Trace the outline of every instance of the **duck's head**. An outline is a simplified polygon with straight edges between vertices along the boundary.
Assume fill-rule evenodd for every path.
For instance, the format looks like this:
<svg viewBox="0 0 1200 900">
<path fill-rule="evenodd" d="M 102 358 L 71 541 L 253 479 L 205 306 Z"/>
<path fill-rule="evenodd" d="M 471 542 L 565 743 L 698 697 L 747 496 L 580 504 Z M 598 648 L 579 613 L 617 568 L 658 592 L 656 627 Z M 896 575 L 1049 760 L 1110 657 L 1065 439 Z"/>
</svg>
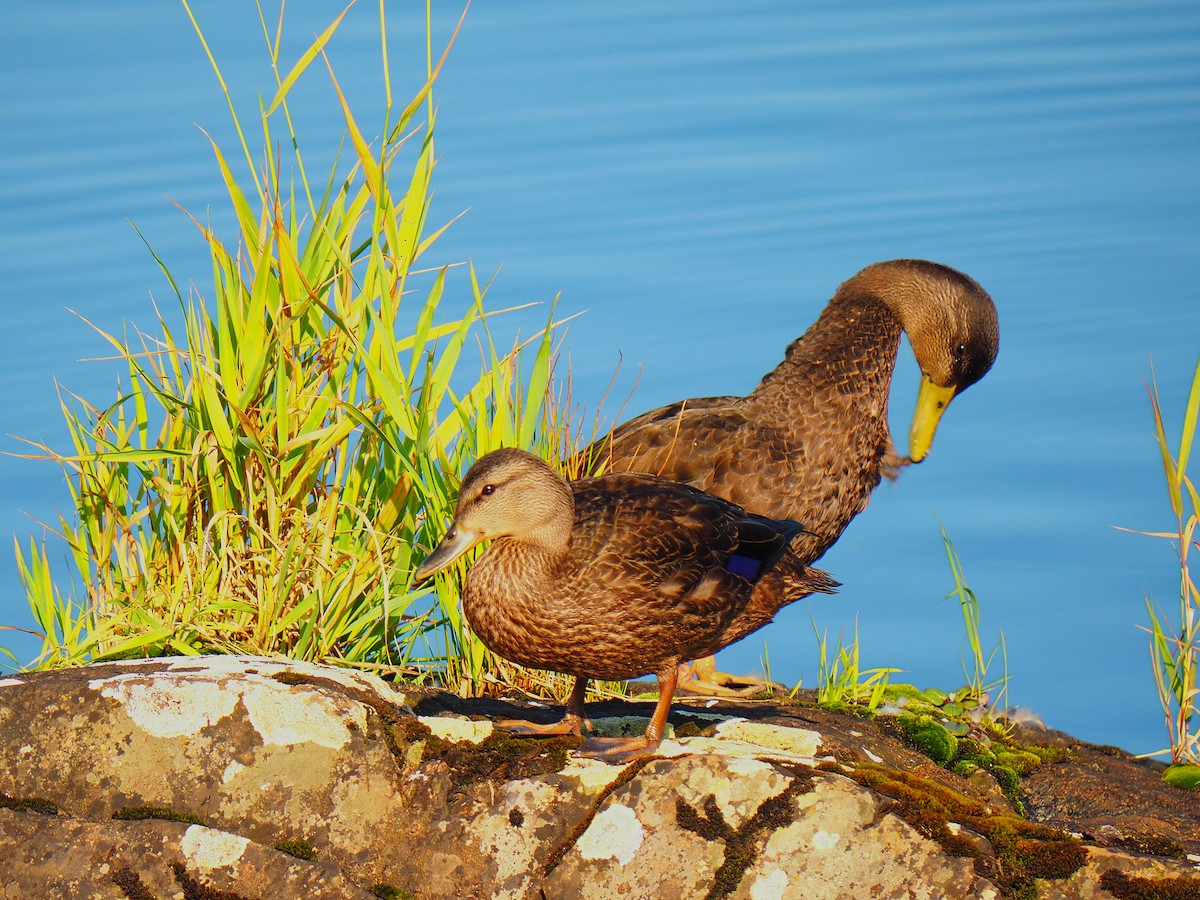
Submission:
<svg viewBox="0 0 1200 900">
<path fill-rule="evenodd" d="M 419 582 L 444 569 L 481 541 L 506 537 L 553 552 L 562 550 L 569 541 L 574 512 L 573 496 L 569 484 L 542 460 L 522 450 L 506 448 L 491 452 L 480 458 L 467 473 L 460 488 L 454 519 L 447 534 L 414 573 L 414 581 Z"/>
<path fill-rule="evenodd" d="M 936 262 L 904 259 L 878 263 L 863 269 L 838 290 L 867 293 L 885 302 L 897 316 L 907 334 L 922 374 L 916 409 L 910 430 L 909 457 L 919 463 L 928 453 L 940 418 L 953 398 L 987 374 L 997 356 L 999 340 L 998 316 L 994 302 L 981 286 L 965 274 Z"/>
</svg>

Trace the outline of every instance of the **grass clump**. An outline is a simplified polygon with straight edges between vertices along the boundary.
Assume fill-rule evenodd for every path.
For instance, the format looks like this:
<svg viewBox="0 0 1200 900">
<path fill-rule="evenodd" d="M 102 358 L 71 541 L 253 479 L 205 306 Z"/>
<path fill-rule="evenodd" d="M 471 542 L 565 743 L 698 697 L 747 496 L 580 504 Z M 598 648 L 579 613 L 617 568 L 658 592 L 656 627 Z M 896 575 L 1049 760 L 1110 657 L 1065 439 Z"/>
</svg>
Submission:
<svg viewBox="0 0 1200 900">
<path fill-rule="evenodd" d="M 844 633 L 838 637 L 837 645 L 831 654 L 828 639 L 828 632 L 818 632 L 815 620 L 811 620 L 818 643 L 817 703 L 820 707 L 851 712 L 856 706 L 874 713 L 886 695 L 889 677 L 901 669 L 889 667 L 865 669 L 861 667 L 857 624 L 852 642 L 848 646 L 844 642 Z"/>
<path fill-rule="evenodd" d="M 61 405 L 74 447 L 66 453 L 38 443 L 31 456 L 59 463 L 71 488 L 72 508 L 55 529 L 70 549 L 70 574 L 53 573 L 45 541 L 18 548 L 19 573 L 44 645 L 35 666 L 53 667 L 134 656 L 252 653 L 398 670 L 476 694 L 508 671 L 466 630 L 454 578 L 440 579 L 435 593 L 413 590 L 411 574 L 449 517 L 461 474 L 477 456 L 504 444 L 563 458 L 568 429 L 553 395 L 554 325 L 505 352 L 491 338 L 484 286 L 470 268 L 467 300 L 447 315 L 450 264 L 426 261 L 444 228 L 427 225 L 435 157 L 433 87 L 445 58 L 428 54 L 423 82 L 407 104 L 394 103 L 386 38 L 380 59 L 385 110 L 374 139 L 353 114 L 331 66 L 325 65 L 345 136 L 331 172 L 314 177 L 307 168 L 288 102 L 293 88 L 320 61 L 348 10 L 338 15 L 289 67 L 281 57 L 283 11 L 274 27 L 258 7 L 274 83 L 253 114 L 239 115 L 202 28 L 184 3 L 230 108 L 237 149 L 230 155 L 213 139 L 212 149 L 237 232 L 228 240 L 193 218 L 211 258 L 211 292 L 185 291 L 156 255 L 181 314 L 181 327 L 157 310 L 154 329 L 121 335 L 103 333 L 127 379 L 107 406 L 66 395 Z M 468 344 L 477 345 L 483 365 L 469 363 Z M 383 2 L 378 8 L 380 34 L 387 36 Z M 263 137 L 258 156 L 249 147 L 254 134 Z"/>
<path fill-rule="evenodd" d="M 1167 439 L 1157 386 L 1152 377 L 1149 394 L 1155 425 L 1155 438 L 1160 451 L 1171 510 L 1175 518 L 1175 529 L 1167 532 L 1136 532 L 1172 541 L 1175 545 L 1180 581 L 1178 620 L 1176 624 L 1147 597 L 1146 602 L 1149 617 L 1150 655 L 1157 693 L 1164 713 L 1170 747 L 1151 755 L 1170 754 L 1175 783 L 1200 783 L 1200 770 L 1190 771 L 1200 765 L 1200 587 L 1189 571 L 1189 556 L 1191 549 L 1200 549 L 1197 529 L 1200 524 L 1200 495 L 1186 471 L 1200 416 L 1200 366 L 1198 362 L 1187 402 L 1177 452 Z"/>
</svg>

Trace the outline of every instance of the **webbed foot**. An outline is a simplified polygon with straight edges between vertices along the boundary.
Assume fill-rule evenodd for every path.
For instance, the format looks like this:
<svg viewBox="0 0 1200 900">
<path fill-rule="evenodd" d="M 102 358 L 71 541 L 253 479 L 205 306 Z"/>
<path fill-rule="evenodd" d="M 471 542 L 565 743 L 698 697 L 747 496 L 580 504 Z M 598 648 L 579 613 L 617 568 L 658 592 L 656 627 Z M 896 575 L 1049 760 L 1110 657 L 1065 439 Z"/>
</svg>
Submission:
<svg viewBox="0 0 1200 900">
<path fill-rule="evenodd" d="M 557 722 L 545 724 L 516 719 L 501 719 L 494 722 L 495 727 L 514 734 L 524 736 L 554 736 L 570 734 L 579 737 L 582 729 L 593 731 L 594 727 L 587 718 L 569 712 L 562 719 Z"/>
<path fill-rule="evenodd" d="M 646 756 L 653 755 L 660 743 L 658 739 L 653 740 L 644 735 L 634 737 L 590 738 L 576 751 L 575 755 L 599 760 L 610 764 L 621 765 Z"/>
<path fill-rule="evenodd" d="M 690 693 L 712 696 L 746 698 L 755 696 L 765 691 L 786 690 L 782 685 L 748 676 L 739 676 L 719 671 L 716 667 L 715 658 L 710 656 L 690 662 L 681 667 L 678 687 Z"/>
</svg>

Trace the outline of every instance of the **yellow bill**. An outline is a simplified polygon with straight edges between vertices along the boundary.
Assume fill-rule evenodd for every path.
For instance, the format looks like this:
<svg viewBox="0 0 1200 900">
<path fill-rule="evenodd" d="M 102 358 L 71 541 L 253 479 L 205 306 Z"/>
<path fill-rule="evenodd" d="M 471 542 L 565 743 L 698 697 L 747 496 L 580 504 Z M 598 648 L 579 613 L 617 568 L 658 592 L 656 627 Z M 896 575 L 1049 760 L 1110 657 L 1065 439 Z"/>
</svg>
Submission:
<svg viewBox="0 0 1200 900">
<path fill-rule="evenodd" d="M 929 451 L 940 419 L 956 392 L 956 387 L 942 387 L 935 384 L 929 376 L 923 373 L 910 431 L 909 446 L 909 456 L 913 462 L 921 462 Z"/>
<path fill-rule="evenodd" d="M 414 584 L 425 580 L 446 568 L 483 539 L 483 535 L 472 532 L 454 525 L 438 545 L 420 565 L 414 574 Z"/>
</svg>

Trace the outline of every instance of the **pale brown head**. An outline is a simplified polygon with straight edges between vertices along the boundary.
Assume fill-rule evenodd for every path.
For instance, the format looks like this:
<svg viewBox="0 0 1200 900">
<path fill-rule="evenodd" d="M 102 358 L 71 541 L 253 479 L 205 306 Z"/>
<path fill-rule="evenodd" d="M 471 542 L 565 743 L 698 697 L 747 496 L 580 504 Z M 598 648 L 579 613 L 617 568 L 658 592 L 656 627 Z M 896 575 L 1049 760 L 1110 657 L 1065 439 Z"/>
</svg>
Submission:
<svg viewBox="0 0 1200 900">
<path fill-rule="evenodd" d="M 910 435 L 910 458 L 919 462 L 928 452 L 940 417 L 953 398 L 987 374 L 997 356 L 999 341 L 998 314 L 994 303 L 983 287 L 965 274 L 940 264 L 923 260 L 903 259 L 877 263 L 864 269 L 839 287 L 838 295 L 870 296 L 885 303 L 901 322 L 923 375 Z"/>
<path fill-rule="evenodd" d="M 470 468 L 461 485 L 454 520 L 445 537 L 415 572 L 415 581 L 421 581 L 441 570 L 481 541 L 506 537 L 553 552 L 560 552 L 568 546 L 574 518 L 574 501 L 570 485 L 542 460 L 522 450 L 506 448 L 487 453 Z"/>
</svg>

